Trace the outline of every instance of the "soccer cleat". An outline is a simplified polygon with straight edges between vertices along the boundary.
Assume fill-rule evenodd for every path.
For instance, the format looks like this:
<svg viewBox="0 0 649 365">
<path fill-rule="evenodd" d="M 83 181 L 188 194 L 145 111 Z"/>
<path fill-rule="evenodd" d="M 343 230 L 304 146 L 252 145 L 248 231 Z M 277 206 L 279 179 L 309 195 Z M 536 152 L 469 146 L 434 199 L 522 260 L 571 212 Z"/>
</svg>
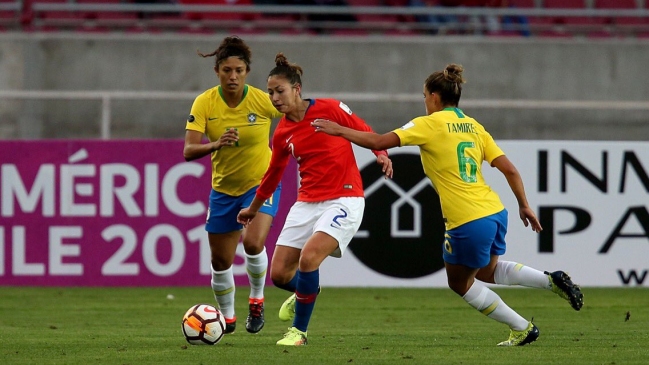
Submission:
<svg viewBox="0 0 649 365">
<path fill-rule="evenodd" d="M 307 333 L 299 330 L 295 327 L 291 327 L 281 340 L 277 341 L 277 345 L 290 346 L 302 346 L 307 345 Z"/>
<path fill-rule="evenodd" d="M 279 313 L 279 319 L 283 321 L 288 321 L 292 320 L 295 316 L 295 309 L 296 297 L 295 293 L 288 297 L 284 302 L 280 308 Z M 319 285 L 317 294 L 319 295 L 321 291 L 321 287 Z"/>
<path fill-rule="evenodd" d="M 294 292 L 288 299 L 286 299 L 280 308 L 279 313 L 279 319 L 282 321 L 287 321 L 292 320 L 295 316 L 295 310 L 296 296 Z"/>
<path fill-rule="evenodd" d="M 551 290 L 562 298 L 569 301 L 573 309 L 579 311 L 583 305 L 583 295 L 579 286 L 573 283 L 569 275 L 562 271 L 548 272 L 544 272 L 549 278 L 552 286 Z"/>
<path fill-rule="evenodd" d="M 521 331 L 516 331 L 512 329 L 509 336 L 508 340 L 498 343 L 498 346 L 522 346 L 530 343 L 535 341 L 539 336 L 539 331 L 537 327 L 531 322 L 525 330 Z"/>
<path fill-rule="evenodd" d="M 234 332 L 236 328 L 236 316 L 232 318 L 225 318 L 226 325 L 224 334 L 230 334 Z"/>
<path fill-rule="evenodd" d="M 245 323 L 246 330 L 250 333 L 258 333 L 264 326 L 264 299 L 249 298 L 249 313 Z"/>
</svg>

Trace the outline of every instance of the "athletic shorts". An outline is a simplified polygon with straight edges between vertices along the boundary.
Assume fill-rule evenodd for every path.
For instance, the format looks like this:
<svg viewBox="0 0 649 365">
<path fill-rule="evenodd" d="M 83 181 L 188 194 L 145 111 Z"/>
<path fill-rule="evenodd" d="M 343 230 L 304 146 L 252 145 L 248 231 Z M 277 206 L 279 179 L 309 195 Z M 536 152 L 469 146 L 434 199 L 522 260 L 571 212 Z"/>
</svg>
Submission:
<svg viewBox="0 0 649 365">
<path fill-rule="evenodd" d="M 209 198 L 209 203 L 205 228 L 208 233 L 221 234 L 240 230 L 244 227 L 237 222 L 237 216 L 241 209 L 249 207 L 255 196 L 258 186 L 255 186 L 242 195 L 234 197 L 226 194 L 217 192 L 212 189 Z M 265 201 L 259 212 L 275 217 L 278 210 L 281 192 L 281 185 L 280 183 L 271 197 Z"/>
<path fill-rule="evenodd" d="M 330 256 L 338 258 L 342 257 L 349 243 L 360 227 L 364 211 L 365 201 L 363 197 L 343 197 L 322 202 L 296 202 L 289 211 L 283 228 L 277 240 L 277 245 L 297 248 L 301 250 L 309 238 L 316 232 L 324 232 L 338 241 L 338 248 Z"/>
<path fill-rule="evenodd" d="M 505 236 L 507 231 L 508 217 L 508 211 L 505 209 L 498 213 L 469 222 L 446 232 L 443 248 L 443 255 L 444 261 L 450 264 L 462 265 L 473 268 L 482 268 L 488 265 L 492 255 L 503 255 L 506 250 Z"/>
</svg>

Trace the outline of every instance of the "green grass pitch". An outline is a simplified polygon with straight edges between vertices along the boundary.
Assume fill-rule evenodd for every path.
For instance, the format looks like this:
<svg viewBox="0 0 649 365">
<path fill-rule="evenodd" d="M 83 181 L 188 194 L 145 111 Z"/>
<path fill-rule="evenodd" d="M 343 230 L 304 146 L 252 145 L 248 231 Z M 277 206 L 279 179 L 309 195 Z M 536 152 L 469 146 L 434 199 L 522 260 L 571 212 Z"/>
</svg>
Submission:
<svg viewBox="0 0 649 365">
<path fill-rule="evenodd" d="M 649 288 L 584 288 L 585 304 L 580 312 L 573 311 L 567 302 L 547 290 L 495 288 L 508 305 L 527 318 L 533 318 L 540 330 L 540 338 L 535 342 L 524 347 L 500 348 L 495 345 L 508 337 L 508 328 L 478 313 L 448 289 L 344 288 L 324 288 L 318 299 L 309 329 L 309 345 L 298 348 L 275 346 L 290 324 L 278 321 L 277 312 L 287 293 L 274 287 L 266 289 L 266 326 L 258 335 L 247 334 L 244 327 L 247 310 L 248 287 L 237 287 L 238 330 L 214 346 L 193 346 L 186 343 L 180 330 L 182 315 L 192 304 L 213 302 L 210 287 L 136 288 L 68 288 L 0 287 L 0 364 L 157 364 L 255 365 L 276 364 L 370 364 L 595 364 L 618 365 L 649 363 Z"/>
</svg>

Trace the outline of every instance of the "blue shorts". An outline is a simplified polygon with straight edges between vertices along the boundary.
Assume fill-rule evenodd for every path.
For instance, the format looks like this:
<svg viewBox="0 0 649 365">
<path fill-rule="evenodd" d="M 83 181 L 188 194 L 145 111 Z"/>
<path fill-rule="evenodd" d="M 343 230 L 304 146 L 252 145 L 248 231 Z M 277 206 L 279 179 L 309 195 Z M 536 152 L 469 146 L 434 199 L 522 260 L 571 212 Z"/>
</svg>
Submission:
<svg viewBox="0 0 649 365">
<path fill-rule="evenodd" d="M 444 261 L 450 264 L 461 265 L 473 268 L 482 268 L 488 265 L 492 255 L 503 255 L 506 250 L 505 236 L 507 231 L 508 213 L 505 208 L 501 212 L 469 222 L 446 232 L 443 250 L 443 255 Z"/>
<path fill-rule="evenodd" d="M 209 198 L 209 204 L 205 229 L 209 233 L 221 234 L 240 230 L 244 227 L 237 222 L 237 216 L 241 209 L 249 207 L 255 196 L 258 186 L 255 186 L 242 195 L 236 197 L 217 192 L 212 189 Z M 267 214 L 273 217 L 277 214 L 281 192 L 281 185 L 280 183 L 271 197 L 265 201 L 259 212 Z"/>
</svg>

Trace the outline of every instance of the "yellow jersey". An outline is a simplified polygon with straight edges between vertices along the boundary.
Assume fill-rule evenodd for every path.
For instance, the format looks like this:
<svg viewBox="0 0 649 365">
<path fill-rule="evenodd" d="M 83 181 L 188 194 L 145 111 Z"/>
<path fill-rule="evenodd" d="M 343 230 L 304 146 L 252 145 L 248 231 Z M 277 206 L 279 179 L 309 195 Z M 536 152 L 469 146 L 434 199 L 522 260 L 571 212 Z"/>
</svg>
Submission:
<svg viewBox="0 0 649 365">
<path fill-rule="evenodd" d="M 504 154 L 484 127 L 475 120 L 467 116 L 458 108 L 446 108 L 427 116 L 415 118 L 400 128 L 393 131 L 400 139 L 401 146 L 419 146 L 423 168 L 425 173 L 432 183 L 439 196 L 447 230 L 455 228 L 465 223 L 500 212 L 504 207 L 498 195 L 484 181 L 481 169 L 483 161 L 490 163 L 496 158 Z"/>
<path fill-rule="evenodd" d="M 242 101 L 234 108 L 229 107 L 223 99 L 220 85 L 204 92 L 196 97 L 192 106 L 190 115 L 186 123 L 186 129 L 204 133 L 210 141 L 215 141 L 229 128 L 238 129 L 239 139 L 235 146 L 225 146 L 211 154 L 212 170 L 212 186 L 215 191 L 232 196 L 239 196 L 259 184 L 269 165 L 271 154 L 269 143 L 270 130 L 273 118 L 278 118 L 283 115 L 275 109 L 270 100 L 268 94 L 259 89 L 248 85 L 244 85 L 244 93 Z"/>
</svg>

